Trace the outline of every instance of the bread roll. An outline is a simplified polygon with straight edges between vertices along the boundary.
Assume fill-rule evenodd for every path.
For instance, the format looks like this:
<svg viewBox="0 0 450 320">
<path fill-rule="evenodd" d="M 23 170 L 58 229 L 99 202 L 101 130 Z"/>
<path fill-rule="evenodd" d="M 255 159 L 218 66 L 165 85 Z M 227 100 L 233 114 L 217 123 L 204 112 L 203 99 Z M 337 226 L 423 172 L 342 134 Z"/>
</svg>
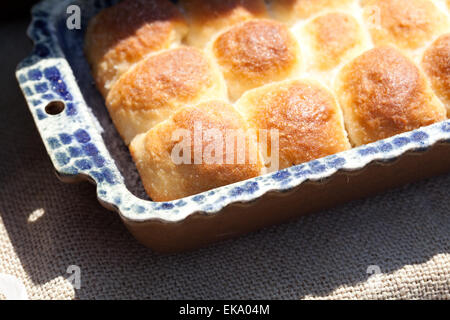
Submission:
<svg viewBox="0 0 450 320">
<path fill-rule="evenodd" d="M 145 189 L 153 201 L 168 201 L 199 193 L 214 188 L 258 176 L 261 172 L 262 166 L 257 150 L 256 141 L 248 131 L 247 124 L 239 113 L 230 104 L 220 101 L 208 101 L 195 106 L 189 106 L 181 108 L 166 121 L 159 124 L 146 133 L 138 136 L 131 143 L 130 150 L 141 176 Z M 227 144 L 227 137 L 231 137 L 232 132 L 241 132 L 234 144 Z"/>
<path fill-rule="evenodd" d="M 352 143 L 357 146 L 392 136 L 446 119 L 446 110 L 431 89 L 425 77 L 417 67 L 397 50 L 391 47 L 377 47 L 359 56 L 341 70 L 336 85 L 336 92 L 344 113 L 345 123 Z"/>
<path fill-rule="evenodd" d="M 216 33 L 235 24 L 255 18 L 261 18 L 267 16 L 266 8 L 263 0 L 211 0 L 207 1 L 201 0 L 181 0 L 179 1 L 187 15 L 190 29 L 187 39 L 187 44 L 198 47 L 204 47 L 207 42 L 209 42 Z"/>
<path fill-rule="evenodd" d="M 355 18 L 350 15 L 340 12 L 331 12 L 317 17 L 307 23 L 304 28 L 304 36 L 302 44 L 307 44 L 310 49 L 310 54 L 307 59 L 313 70 L 326 71 L 334 68 L 344 61 L 350 60 L 360 54 L 367 46 L 367 42 L 364 38 L 364 34 L 361 27 Z"/>
<path fill-rule="evenodd" d="M 447 113 L 450 117 L 450 33 L 440 36 L 425 52 L 422 63 L 423 68 L 431 81 L 433 88 L 447 109 Z"/>
<path fill-rule="evenodd" d="M 106 103 L 111 116 L 119 132 L 127 144 L 138 134 L 145 132 L 158 123 L 166 119 L 175 111 L 184 105 L 196 103 L 213 98 L 226 98 L 226 87 L 221 74 L 212 62 L 208 60 L 200 50 L 190 47 L 182 47 L 175 49 L 171 49 L 148 57 L 120 77 L 107 96 Z"/>
<path fill-rule="evenodd" d="M 269 0 L 270 9 L 273 15 L 276 19 L 286 23 L 292 23 L 299 19 L 304 19 L 309 18 L 316 14 L 320 13 L 321 11 L 340 8 L 347 7 L 355 3 L 355 0 Z"/>
<path fill-rule="evenodd" d="M 168 0 L 125 0 L 116 5 L 101 11 L 98 15 L 91 20 L 87 29 L 85 44 L 85 52 L 92 69 L 93 75 L 98 88 L 105 97 L 116 80 L 123 73 L 132 65 L 149 53 L 170 47 L 173 44 L 179 43 L 181 38 L 187 33 L 187 26 L 179 10 Z"/>
<path fill-rule="evenodd" d="M 294 37 L 289 30 L 286 25 L 270 20 L 250 20 L 250 21 L 242 23 L 230 29 L 219 36 L 212 44 L 212 52 L 217 61 L 220 66 L 228 85 L 228 89 L 229 95 L 232 100 L 236 100 L 247 90 L 275 81 L 282 80 L 297 74 L 300 63 L 300 53 L 298 45 Z"/>
<path fill-rule="evenodd" d="M 258 130 L 278 130 L 279 140 L 279 169 L 287 168 L 291 166 L 346 150 L 350 148 L 345 130 L 341 111 L 333 95 L 327 89 L 315 82 L 304 80 L 291 80 L 264 86 L 245 93 L 237 103 L 237 107 L 248 120 L 250 127 Z M 272 154 L 275 149 L 271 143 L 271 139 L 267 139 L 267 151 L 263 150 L 263 154 Z M 261 148 L 265 147 L 260 140 Z"/>
<path fill-rule="evenodd" d="M 448 30 L 448 23 L 447 18 L 443 12 L 439 11 L 432 1 L 428 0 L 362 0 L 361 3 L 364 10 L 364 15 L 374 42 L 378 46 L 390 44 L 397 46 L 401 49 L 407 49 L 414 50 L 423 45 L 435 36 Z"/>
</svg>

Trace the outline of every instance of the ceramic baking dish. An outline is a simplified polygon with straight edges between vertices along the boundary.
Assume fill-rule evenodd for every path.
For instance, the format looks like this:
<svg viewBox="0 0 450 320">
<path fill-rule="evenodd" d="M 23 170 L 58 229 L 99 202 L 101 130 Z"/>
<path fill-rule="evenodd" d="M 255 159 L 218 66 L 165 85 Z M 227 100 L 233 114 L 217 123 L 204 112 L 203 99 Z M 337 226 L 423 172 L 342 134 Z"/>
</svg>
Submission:
<svg viewBox="0 0 450 320">
<path fill-rule="evenodd" d="M 68 182 L 87 179 L 96 184 L 99 202 L 109 209 L 117 211 L 131 233 L 142 243 L 158 251 L 176 251 L 193 248 L 214 241 L 230 237 L 377 192 L 421 178 L 450 171 L 450 124 L 449 120 L 344 152 L 260 177 L 226 186 L 196 195 L 170 202 L 153 202 L 145 195 L 138 174 L 127 149 L 118 135 L 108 115 L 102 98 L 95 88 L 88 65 L 83 54 L 83 29 L 91 16 L 115 1 L 93 1 L 45 0 L 32 9 L 32 21 L 27 33 L 34 43 L 34 51 L 18 66 L 16 75 L 40 134 L 59 177 Z M 68 8 L 73 3 L 81 8 L 81 30 L 67 28 Z"/>
</svg>

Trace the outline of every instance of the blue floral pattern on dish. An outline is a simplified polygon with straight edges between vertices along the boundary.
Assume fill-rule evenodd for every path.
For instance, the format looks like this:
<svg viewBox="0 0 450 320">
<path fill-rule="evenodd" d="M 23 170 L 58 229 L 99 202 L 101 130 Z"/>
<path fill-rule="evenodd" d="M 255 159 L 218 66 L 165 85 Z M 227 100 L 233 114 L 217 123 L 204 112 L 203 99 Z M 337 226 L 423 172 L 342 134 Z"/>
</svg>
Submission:
<svg viewBox="0 0 450 320">
<path fill-rule="evenodd" d="M 168 222 L 181 221 L 193 213 L 214 214 L 232 203 L 253 201 L 270 191 L 286 192 L 309 180 L 318 181 L 329 177 L 339 170 L 359 170 L 372 161 L 389 161 L 395 159 L 408 151 L 423 151 L 438 142 L 450 142 L 450 124 L 449 120 L 321 159 L 313 161 L 263 176 L 226 186 L 197 195 L 169 202 L 154 202 L 138 198 L 129 191 L 124 183 L 124 179 L 106 147 L 93 115 L 88 109 L 69 64 L 66 59 L 55 32 L 68 5 L 78 3 L 85 10 L 96 12 L 116 1 L 92 1 L 46 0 L 35 6 L 32 13 L 33 19 L 27 33 L 34 42 L 33 53 L 18 66 L 16 75 L 49 155 L 58 174 L 67 178 L 87 177 L 97 185 L 97 195 L 101 202 L 115 208 L 124 218 L 135 221 L 157 219 Z M 64 111 L 56 115 L 46 114 L 46 105 L 53 101 L 62 101 L 65 106 Z"/>
</svg>

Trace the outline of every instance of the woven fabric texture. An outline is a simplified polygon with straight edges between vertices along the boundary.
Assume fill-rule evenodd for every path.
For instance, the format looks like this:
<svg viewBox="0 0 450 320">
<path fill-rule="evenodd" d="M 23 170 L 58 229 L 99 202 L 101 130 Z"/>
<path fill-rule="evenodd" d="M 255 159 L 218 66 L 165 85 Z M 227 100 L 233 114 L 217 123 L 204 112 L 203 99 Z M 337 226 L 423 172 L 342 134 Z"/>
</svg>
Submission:
<svg viewBox="0 0 450 320">
<path fill-rule="evenodd" d="M 236 239 L 220 243 L 195 251 L 181 254 L 159 255 L 137 243 L 124 227 L 117 214 L 102 208 L 96 199 L 94 186 L 87 183 L 68 185 L 58 181 L 14 77 L 15 66 L 32 48 L 25 36 L 27 20 L 0 25 L 2 71 L 0 75 L 1 88 L 0 103 L 2 110 L 0 118 L 1 145 L 0 152 L 0 274 L 14 275 L 23 282 L 31 299 L 99 299 L 103 298 L 198 299 L 252 299 L 257 298 L 284 299 L 450 299 L 450 175 L 441 176 L 330 210 L 305 217 L 291 223 L 273 227 Z M 67 268 L 72 265 L 79 266 L 81 271 L 81 288 L 76 290 L 71 283 Z M 371 275 L 371 269 L 381 273 Z"/>
</svg>

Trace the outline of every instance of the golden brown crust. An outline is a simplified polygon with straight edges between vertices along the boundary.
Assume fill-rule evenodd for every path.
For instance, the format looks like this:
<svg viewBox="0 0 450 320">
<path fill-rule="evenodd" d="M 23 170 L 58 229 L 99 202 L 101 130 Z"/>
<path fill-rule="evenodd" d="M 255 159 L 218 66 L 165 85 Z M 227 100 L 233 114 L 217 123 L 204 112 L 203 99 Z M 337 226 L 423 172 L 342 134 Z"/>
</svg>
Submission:
<svg viewBox="0 0 450 320">
<path fill-rule="evenodd" d="M 138 61 L 148 53 L 167 48 L 187 31 L 184 19 L 176 7 L 168 0 L 125 0 L 116 5 L 103 10 L 95 17 L 91 21 L 88 27 L 85 42 L 85 51 L 93 71 L 94 78 L 100 91 L 105 96 L 114 81 L 134 63 Z"/>
<path fill-rule="evenodd" d="M 235 24 L 252 19 L 265 17 L 267 14 L 264 0 L 211 0 L 207 1 L 201 0 L 181 0 L 180 3 L 187 15 L 190 25 L 190 29 L 187 38 L 187 43 L 198 47 L 202 47 L 218 32 Z"/>
<path fill-rule="evenodd" d="M 280 169 L 336 153 L 350 148 L 344 127 L 341 112 L 332 94 L 322 86 L 313 82 L 304 80 L 292 80 L 265 86 L 248 92 L 237 102 L 237 106 L 248 118 L 250 126 L 256 129 L 279 130 L 279 159 Z M 268 155 L 273 147 L 268 138 Z"/>
<path fill-rule="evenodd" d="M 139 171 L 143 179 L 144 187 L 152 199 L 156 201 L 168 201 L 199 193 L 214 188 L 258 176 L 261 172 L 262 165 L 257 152 L 256 142 L 248 132 L 247 124 L 239 113 L 230 104 L 219 101 L 209 101 L 193 107 L 186 107 L 179 110 L 170 118 L 152 129 L 142 137 L 138 136 L 131 144 L 130 149 Z M 245 157 L 242 163 L 237 162 L 239 153 L 238 144 L 234 144 L 231 148 L 226 146 L 226 138 L 229 130 L 242 130 L 242 137 L 245 142 Z M 172 156 L 176 146 L 185 143 L 190 151 L 188 163 L 181 163 Z M 216 155 L 210 150 L 222 150 L 222 157 Z M 196 165 L 195 154 L 196 150 L 200 152 L 200 158 Z M 213 138 L 207 134 L 207 130 L 216 130 Z M 255 157 L 253 163 L 250 156 L 251 152 Z M 184 132 L 183 136 L 176 133 Z M 223 143 L 216 144 L 219 140 Z M 231 155 L 230 160 L 226 157 Z M 208 160 L 209 155 L 213 156 Z M 199 136 L 203 136 L 200 141 Z"/>
<path fill-rule="evenodd" d="M 122 76 L 113 87 L 107 97 L 106 103 L 112 117 L 125 140 L 129 142 L 136 134 L 144 132 L 165 119 L 178 108 L 189 103 L 195 103 L 204 97 L 222 97 L 226 94 L 222 78 L 200 50 L 188 47 L 180 47 L 180 48 L 168 50 L 148 57 Z M 125 117 L 128 124 L 117 121 L 116 116 Z"/>
<path fill-rule="evenodd" d="M 170 0 L 124 0 L 118 4 L 104 10 L 89 23 L 85 41 L 85 50 L 97 85 L 104 96 L 113 122 L 130 149 L 146 190 L 154 201 L 168 201 L 257 176 L 269 170 L 281 169 L 346 150 L 353 145 L 358 146 L 447 119 L 445 105 L 450 116 L 450 40 L 448 15 L 441 11 L 450 1 L 402 0 L 178 0 L 179 8 Z M 223 138 L 218 161 L 217 140 L 240 128 L 245 141 L 245 151 L 235 145 L 229 150 Z M 180 130 L 189 136 L 187 142 L 192 152 L 181 158 L 189 163 L 175 163 L 173 152 L 181 143 Z M 297 80 L 301 76 L 316 78 L 328 85 L 334 83 L 336 97 L 325 87 L 313 80 Z M 270 129 L 278 131 L 278 151 L 274 155 Z M 269 15 L 265 3 L 270 3 L 270 11 L 278 21 L 267 19 Z M 443 33 L 422 55 L 423 47 Z M 269 137 L 266 146 L 260 130 L 265 130 Z M 424 73 L 407 56 L 420 61 Z M 199 123 L 202 141 L 195 140 Z M 227 103 L 228 99 L 236 102 L 235 107 Z M 364 18 L 360 24 L 361 6 Z M 363 52 L 375 44 L 375 49 Z M 298 22 L 290 29 L 289 23 Z"/>
<path fill-rule="evenodd" d="M 434 123 L 445 119 L 445 109 L 431 90 L 424 76 L 415 65 L 398 51 L 391 47 L 379 47 L 364 53 L 342 69 L 337 84 L 337 92 L 346 122 L 346 126 L 351 140 L 355 145 L 365 144 Z"/>
<path fill-rule="evenodd" d="M 268 20 L 251 20 L 234 27 L 219 36 L 213 44 L 213 53 L 222 69 L 226 80 L 228 81 L 229 89 L 231 99 L 236 99 L 245 91 L 270 82 L 284 79 L 293 73 L 299 65 L 299 53 L 298 44 L 289 30 L 284 24 Z"/>
<path fill-rule="evenodd" d="M 450 34 L 445 34 L 436 40 L 425 52 L 422 63 L 424 69 L 431 81 L 433 87 L 440 99 L 446 106 L 448 114 L 450 115 Z"/>
<path fill-rule="evenodd" d="M 321 71 L 328 70 L 335 67 L 342 62 L 345 57 L 352 51 L 363 46 L 363 37 L 361 29 L 355 18 L 347 14 L 336 12 L 319 16 L 308 23 L 305 29 L 311 40 L 311 45 L 315 62 L 315 67 Z"/>
<path fill-rule="evenodd" d="M 342 7 L 348 6 L 354 2 L 354 0 L 269 0 L 270 5 L 275 17 L 281 21 L 286 22 L 291 22 L 297 19 L 305 19 L 310 17 L 324 10 L 331 9 L 336 9 Z"/>
<path fill-rule="evenodd" d="M 114 93 L 119 94 L 122 99 L 119 103 L 109 105 L 113 109 L 120 107 L 133 110 L 146 109 L 150 108 L 155 109 L 166 105 L 170 100 L 175 98 L 181 102 L 185 102 L 199 94 L 201 89 L 212 85 L 212 78 L 209 72 L 210 65 L 201 52 L 195 49 L 186 47 L 166 51 L 148 58 L 143 61 L 123 77 L 119 81 L 114 87 Z"/>
<path fill-rule="evenodd" d="M 415 49 L 423 45 L 433 37 L 447 29 L 448 25 L 448 20 L 444 14 L 429 0 L 363 0 L 362 5 L 365 10 L 365 19 L 369 26 L 373 41 L 377 46 L 389 44 L 397 46 L 403 49 Z"/>
</svg>

